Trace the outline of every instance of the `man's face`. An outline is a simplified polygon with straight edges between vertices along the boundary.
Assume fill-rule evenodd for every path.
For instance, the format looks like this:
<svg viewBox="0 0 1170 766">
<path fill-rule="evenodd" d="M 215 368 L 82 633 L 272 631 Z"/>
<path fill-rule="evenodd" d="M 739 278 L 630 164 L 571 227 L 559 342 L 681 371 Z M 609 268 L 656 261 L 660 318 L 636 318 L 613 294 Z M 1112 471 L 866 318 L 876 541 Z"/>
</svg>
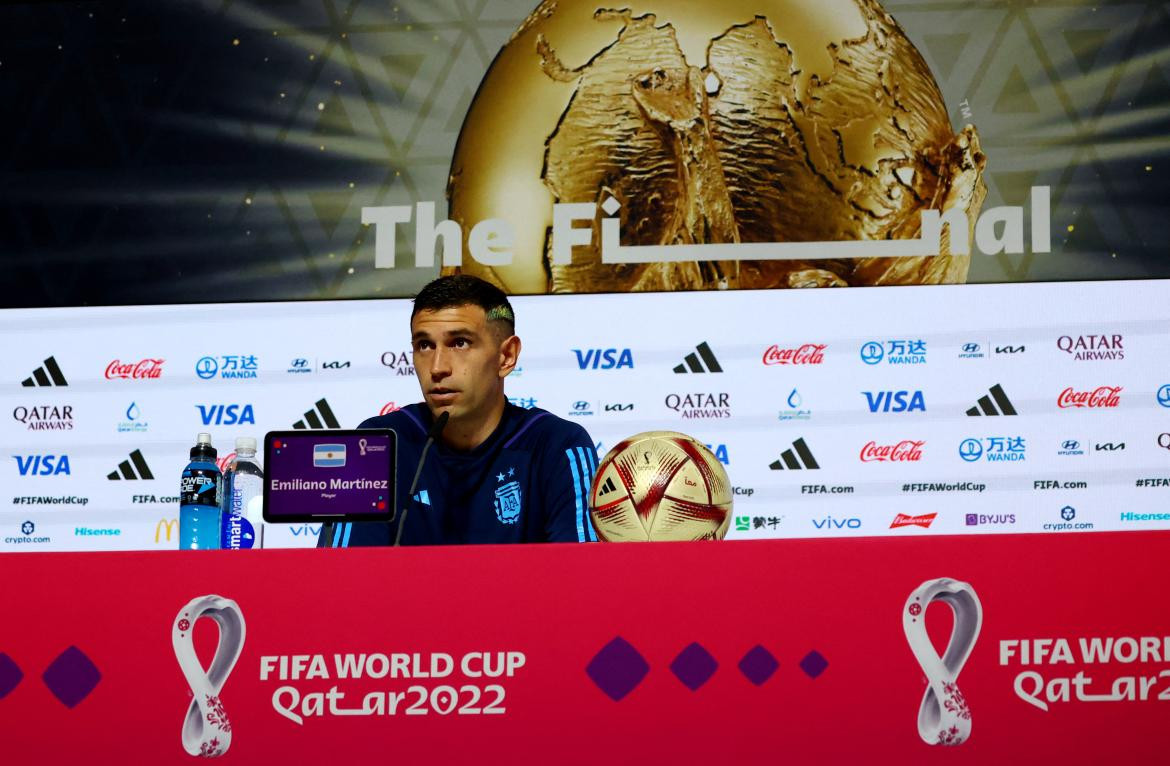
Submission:
<svg viewBox="0 0 1170 766">
<path fill-rule="evenodd" d="M 468 305 L 418 312 L 411 321 L 413 361 L 425 400 L 434 416 L 447 410 L 453 420 L 473 420 L 491 410 L 502 393 L 502 380 L 515 364 L 515 358 L 501 351 L 501 341 L 488 325 L 484 310 L 478 306 Z M 509 346 L 511 338 L 502 345 Z"/>
</svg>

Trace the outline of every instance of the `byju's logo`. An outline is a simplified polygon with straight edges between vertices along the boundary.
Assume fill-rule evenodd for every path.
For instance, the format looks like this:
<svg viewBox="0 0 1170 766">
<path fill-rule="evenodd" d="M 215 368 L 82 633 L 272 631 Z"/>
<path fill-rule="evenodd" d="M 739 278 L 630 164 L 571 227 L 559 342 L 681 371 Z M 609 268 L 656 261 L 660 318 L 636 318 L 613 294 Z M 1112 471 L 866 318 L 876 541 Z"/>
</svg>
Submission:
<svg viewBox="0 0 1170 766">
<path fill-rule="evenodd" d="M 17 462 L 18 473 L 22 476 L 44 476 L 71 475 L 70 464 L 68 455 L 61 455 L 45 454 L 43 455 L 13 455 L 13 459 Z"/>
<path fill-rule="evenodd" d="M 631 349 L 622 349 L 610 348 L 608 349 L 573 349 L 580 370 L 594 369 L 600 369 L 604 370 L 626 368 L 634 369 L 634 363 Z"/>
<path fill-rule="evenodd" d="M 203 426 L 218 425 L 229 425 L 256 424 L 252 404 L 209 404 L 207 405 L 195 405 L 199 412 Z"/>
<path fill-rule="evenodd" d="M 117 426 L 117 431 L 121 433 L 142 433 L 148 431 L 149 427 L 149 423 L 143 419 L 143 415 L 141 410 L 135 402 L 131 402 L 125 412 L 126 420 L 119 422 Z"/>
<path fill-rule="evenodd" d="M 687 354 L 684 358 L 684 363 L 674 367 L 673 372 L 677 374 L 690 373 L 721 373 L 723 370 L 713 352 L 705 340 L 696 347 L 696 352 Z"/>
<path fill-rule="evenodd" d="M 1016 523 L 1016 514 L 980 514 L 968 513 L 965 517 L 966 526 L 981 526 L 990 525 L 995 526 L 1008 525 L 1012 525 Z"/>
<path fill-rule="evenodd" d="M 304 418 L 293 423 L 293 428 L 298 430 L 313 429 L 337 429 L 341 426 L 325 398 L 317 401 L 314 407 L 304 413 Z"/>
<path fill-rule="evenodd" d="M 806 344 L 792 348 L 782 348 L 774 344 L 765 350 L 762 359 L 763 364 L 767 366 L 776 365 L 818 365 L 823 363 L 826 344 Z"/>
<path fill-rule="evenodd" d="M 109 363 L 104 374 L 106 379 L 157 379 L 161 377 L 164 359 L 147 358 L 135 363 L 123 363 L 119 360 L 115 360 Z"/>
<path fill-rule="evenodd" d="M 772 462 L 769 467 L 772 470 L 784 470 L 819 469 L 819 464 L 802 436 L 794 440 L 792 448 L 782 451 L 780 459 Z"/>
<path fill-rule="evenodd" d="M 43 361 L 43 366 L 34 370 L 31 376 L 23 380 L 21 386 L 26 387 L 68 386 L 68 384 L 54 357 L 51 356 Z"/>
<path fill-rule="evenodd" d="M 981 439 L 969 438 L 960 443 L 958 450 L 960 457 L 967 462 L 975 462 L 982 458 L 989 462 L 1021 462 L 1026 460 L 1026 442 L 1024 438 L 1019 436 L 1011 437 L 1002 437 L 997 436 Z"/>
<path fill-rule="evenodd" d="M 1117 408 L 1120 403 L 1120 394 L 1124 387 L 1120 386 L 1100 386 L 1091 391 L 1078 391 L 1070 387 L 1064 389 L 1057 399 L 1058 408 Z"/>
<path fill-rule="evenodd" d="M 926 411 L 923 392 L 919 390 L 915 391 L 906 391 L 877 391 L 873 392 L 867 391 L 861 392 L 866 398 L 870 413 L 887 412 L 901 413 L 900 412 Z"/>
<path fill-rule="evenodd" d="M 43 405 L 30 407 L 18 406 L 13 409 L 13 418 L 27 426 L 27 430 L 40 431 L 50 431 L 73 430 L 74 424 L 72 409 L 72 405 Z"/>
<path fill-rule="evenodd" d="M 381 364 L 389 369 L 395 376 L 413 376 L 415 372 L 411 356 L 406 351 L 386 351 L 381 356 Z"/>
<path fill-rule="evenodd" d="M 1061 336 L 1057 341 L 1058 348 L 1079 361 L 1109 360 L 1119 361 L 1124 359 L 1123 336 L 1119 334 L 1111 335 L 1095 335 Z"/>
<path fill-rule="evenodd" d="M 218 376 L 223 379 L 256 379 L 258 375 L 258 358 L 254 355 L 227 355 L 219 357 L 204 356 L 195 363 L 195 372 L 200 379 L 207 380 L 212 379 Z"/>
<path fill-rule="evenodd" d="M 729 393 L 698 393 L 680 394 L 672 393 L 667 395 L 664 400 L 666 406 L 677 413 L 684 419 L 727 418 L 731 416 L 730 401 Z"/>
<path fill-rule="evenodd" d="M 969 408 L 965 413 L 969 416 L 996 416 L 1000 415 L 1015 416 L 1017 412 L 1001 385 L 997 383 L 989 389 L 990 396 L 986 395 L 980 397 L 977 401 L 977 406 Z"/>
<path fill-rule="evenodd" d="M 310 374 L 314 371 L 308 359 L 304 358 L 295 358 L 290 361 L 287 371 L 288 374 Z"/>
<path fill-rule="evenodd" d="M 1163 407 L 1170 408 L 1170 384 L 1165 384 L 1159 388 L 1156 396 L 1158 404 Z"/>
<path fill-rule="evenodd" d="M 1061 443 L 1060 449 L 1056 452 L 1060 456 L 1082 456 L 1086 454 L 1081 444 L 1078 440 L 1066 440 Z"/>
<path fill-rule="evenodd" d="M 919 339 L 907 340 L 892 340 L 883 342 L 871 341 L 862 345 L 859 354 L 862 361 L 869 365 L 876 365 L 884 361 L 889 364 L 899 365 L 922 364 L 926 362 L 926 341 Z"/>
<path fill-rule="evenodd" d="M 981 344 L 972 342 L 968 342 L 962 346 L 958 357 L 962 359 L 979 359 L 985 357 Z"/>
</svg>

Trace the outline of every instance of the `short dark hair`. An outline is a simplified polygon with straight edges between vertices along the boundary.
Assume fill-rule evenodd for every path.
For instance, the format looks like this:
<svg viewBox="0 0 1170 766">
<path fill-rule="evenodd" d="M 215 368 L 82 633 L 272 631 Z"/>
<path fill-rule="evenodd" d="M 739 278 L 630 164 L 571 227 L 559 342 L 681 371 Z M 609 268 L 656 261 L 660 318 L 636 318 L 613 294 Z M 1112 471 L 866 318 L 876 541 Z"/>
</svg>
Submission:
<svg viewBox="0 0 1170 766">
<path fill-rule="evenodd" d="M 469 275 L 460 274 L 441 277 L 428 283 L 414 298 L 411 318 L 421 311 L 436 311 L 447 308 L 472 305 L 482 308 L 489 323 L 503 323 L 504 337 L 512 336 L 515 331 L 515 319 L 512 307 L 503 291 L 485 280 Z"/>
</svg>

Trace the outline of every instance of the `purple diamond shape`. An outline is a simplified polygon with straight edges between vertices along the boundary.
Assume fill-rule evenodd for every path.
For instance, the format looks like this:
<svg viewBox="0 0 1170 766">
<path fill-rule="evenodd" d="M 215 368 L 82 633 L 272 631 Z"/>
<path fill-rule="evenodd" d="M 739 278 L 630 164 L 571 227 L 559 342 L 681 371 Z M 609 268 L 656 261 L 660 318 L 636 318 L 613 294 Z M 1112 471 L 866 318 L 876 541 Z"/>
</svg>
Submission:
<svg viewBox="0 0 1170 766">
<path fill-rule="evenodd" d="M 738 666 L 742 674 L 754 685 L 760 686 L 772 676 L 778 667 L 778 663 L 772 654 L 762 646 L 758 645 L 748 651 L 740 661 Z"/>
<path fill-rule="evenodd" d="M 101 673 L 93 663 L 81 650 L 74 646 L 70 646 L 55 659 L 42 675 L 43 681 L 56 698 L 68 708 L 73 708 L 87 697 L 101 680 Z"/>
<path fill-rule="evenodd" d="M 697 643 L 690 643 L 671 663 L 670 668 L 676 677 L 690 690 L 695 691 L 708 681 L 718 667 L 717 663 L 707 650 Z"/>
<path fill-rule="evenodd" d="M 6 654 L 0 652 L 0 700 L 5 697 L 18 686 L 23 678 L 23 673 L 13 660 Z"/>
<path fill-rule="evenodd" d="M 823 673 L 828 666 L 828 661 L 818 651 L 814 650 L 810 652 L 800 661 L 799 666 L 809 677 L 814 679 Z"/>
<path fill-rule="evenodd" d="M 620 701 L 642 682 L 649 670 L 649 666 L 637 650 L 619 635 L 605 645 L 593 658 L 587 666 L 585 672 L 601 691 L 615 701 Z"/>
</svg>

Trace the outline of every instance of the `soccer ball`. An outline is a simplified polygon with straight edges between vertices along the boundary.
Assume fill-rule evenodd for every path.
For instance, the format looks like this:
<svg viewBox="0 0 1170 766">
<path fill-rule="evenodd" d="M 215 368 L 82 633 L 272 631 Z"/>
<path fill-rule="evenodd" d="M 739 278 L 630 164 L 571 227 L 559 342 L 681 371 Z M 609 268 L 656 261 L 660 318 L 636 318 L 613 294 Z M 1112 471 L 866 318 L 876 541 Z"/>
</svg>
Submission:
<svg viewBox="0 0 1170 766">
<path fill-rule="evenodd" d="M 679 541 L 723 538 L 728 530 L 732 508 L 732 491 L 726 472 L 712 453 L 702 444 L 686 434 L 666 431 L 653 431 L 635 435 L 620 442 L 607 453 L 600 463 L 590 494 L 591 516 L 600 541 Z"/>
</svg>

